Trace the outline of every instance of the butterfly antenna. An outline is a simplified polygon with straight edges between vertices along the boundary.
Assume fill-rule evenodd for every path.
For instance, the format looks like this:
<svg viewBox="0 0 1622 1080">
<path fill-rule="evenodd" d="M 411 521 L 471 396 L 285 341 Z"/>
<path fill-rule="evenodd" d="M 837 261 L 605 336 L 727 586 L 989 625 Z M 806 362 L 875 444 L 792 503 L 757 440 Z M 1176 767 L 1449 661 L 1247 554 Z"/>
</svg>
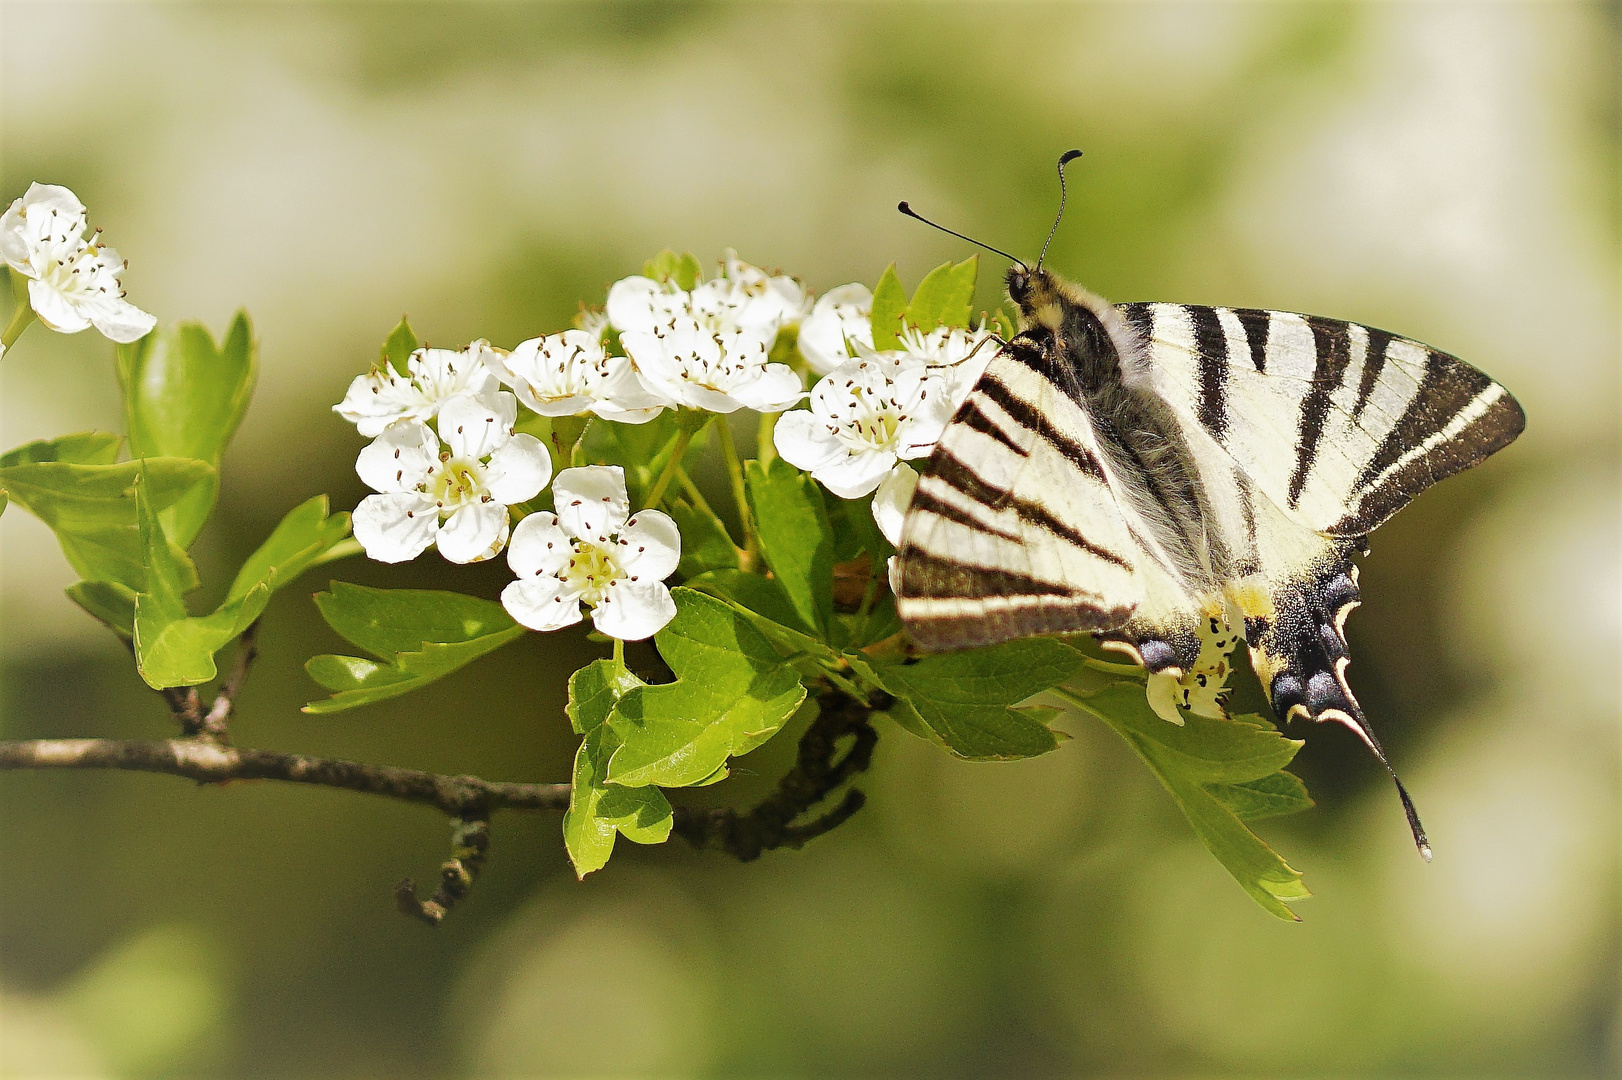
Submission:
<svg viewBox="0 0 1622 1080">
<path fill-rule="evenodd" d="M 1013 255 L 943 226 L 922 216 L 911 209 L 907 201 L 901 201 L 898 205 L 899 212 L 932 227 L 1003 257 L 1008 258 L 1019 265 L 1024 269 L 1029 269 L 1024 261 Z"/>
<path fill-rule="evenodd" d="M 1040 270 L 1051 242 L 1056 232 L 1065 210 L 1066 196 L 1065 166 L 1071 161 L 1082 156 L 1083 152 L 1078 149 L 1073 149 L 1064 153 L 1058 160 L 1057 168 L 1061 190 L 1061 198 L 1059 208 L 1053 225 L 1042 249 L 1036 268 Z"/>
</svg>

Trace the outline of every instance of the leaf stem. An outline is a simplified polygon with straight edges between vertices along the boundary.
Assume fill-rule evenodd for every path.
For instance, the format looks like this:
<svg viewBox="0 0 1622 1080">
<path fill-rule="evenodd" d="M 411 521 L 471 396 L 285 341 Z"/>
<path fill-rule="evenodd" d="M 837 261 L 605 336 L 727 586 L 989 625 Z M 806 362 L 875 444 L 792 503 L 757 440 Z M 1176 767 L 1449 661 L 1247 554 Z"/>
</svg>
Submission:
<svg viewBox="0 0 1622 1080">
<path fill-rule="evenodd" d="M 360 542 L 351 536 L 335 544 L 324 553 L 310 563 L 310 567 L 320 566 L 337 560 L 361 554 L 364 550 Z"/>
<path fill-rule="evenodd" d="M 724 416 L 718 426 L 721 445 L 735 502 L 743 529 L 745 541 L 740 560 L 741 568 L 747 571 L 752 570 L 757 559 L 759 550 L 759 541 L 752 515 L 749 508 L 742 466 L 728 422 Z"/>
<path fill-rule="evenodd" d="M 659 504 L 672 480 L 680 470 L 683 457 L 690 442 L 697 429 L 685 423 L 679 430 L 674 443 L 668 460 L 643 501 L 644 508 L 655 507 Z"/>
<path fill-rule="evenodd" d="M 1137 679 L 1145 678 L 1146 670 L 1137 664 L 1118 664 L 1095 659 L 1091 657 L 1083 656 L 1083 661 L 1086 666 L 1094 670 L 1115 675 Z"/>
<path fill-rule="evenodd" d="M 613 651 L 612 655 L 613 661 L 618 669 L 622 672 L 625 670 L 624 657 L 624 641 L 616 637 L 613 641 Z"/>
<path fill-rule="evenodd" d="M 775 426 L 781 414 L 776 412 L 767 412 L 761 414 L 759 422 L 757 440 L 757 457 L 763 466 L 769 465 L 777 457 L 774 439 Z"/>
<path fill-rule="evenodd" d="M 855 683 L 827 667 L 823 666 L 823 675 L 836 687 L 860 702 L 867 701 L 870 692 L 864 690 Z"/>
</svg>

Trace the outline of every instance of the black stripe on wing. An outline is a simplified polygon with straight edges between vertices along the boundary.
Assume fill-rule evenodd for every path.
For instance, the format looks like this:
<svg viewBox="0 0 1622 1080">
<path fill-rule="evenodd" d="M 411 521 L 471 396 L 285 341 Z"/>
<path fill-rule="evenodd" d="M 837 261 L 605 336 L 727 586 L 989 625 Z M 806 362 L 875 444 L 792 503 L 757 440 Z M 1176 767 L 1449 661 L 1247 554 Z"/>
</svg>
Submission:
<svg viewBox="0 0 1622 1080">
<path fill-rule="evenodd" d="M 927 475 L 939 480 L 992 512 L 1011 511 L 1022 524 L 1039 528 L 1097 558 L 1129 571 L 1134 568 L 1127 557 L 1092 542 L 1078 529 L 1058 519 L 1046 506 L 989 483 L 977 474 L 965 463 L 956 458 L 947 447 L 938 446 L 926 467 Z M 976 523 L 977 527 L 989 532 L 995 532 Z M 919 507 L 916 494 L 912 506 Z M 928 486 L 920 484 L 920 494 Z"/>
<path fill-rule="evenodd" d="M 1288 488 L 1288 506 L 1293 509 L 1297 506 L 1318 451 L 1332 404 L 1331 395 L 1340 387 L 1350 361 L 1349 325 L 1345 322 L 1308 316 L 1306 321 L 1313 334 L 1315 353 L 1315 368 L 1311 386 L 1301 403 L 1296 432 L 1296 464 Z"/>
<path fill-rule="evenodd" d="M 1228 340 L 1217 309 L 1209 307 L 1190 306 L 1186 309 L 1192 325 L 1195 343 L 1198 350 L 1198 420 L 1219 443 L 1226 439 L 1228 430 L 1227 401 L 1227 385 L 1229 369 Z"/>
<path fill-rule="evenodd" d="M 1524 429 L 1525 415 L 1518 403 L 1503 387 L 1469 365 L 1445 353 L 1428 348 L 1424 377 L 1404 412 L 1358 476 L 1355 487 L 1359 493 L 1344 519 L 1328 530 L 1336 535 L 1364 535 L 1386 520 L 1421 491 L 1440 480 L 1474 466 L 1515 439 Z"/>
</svg>

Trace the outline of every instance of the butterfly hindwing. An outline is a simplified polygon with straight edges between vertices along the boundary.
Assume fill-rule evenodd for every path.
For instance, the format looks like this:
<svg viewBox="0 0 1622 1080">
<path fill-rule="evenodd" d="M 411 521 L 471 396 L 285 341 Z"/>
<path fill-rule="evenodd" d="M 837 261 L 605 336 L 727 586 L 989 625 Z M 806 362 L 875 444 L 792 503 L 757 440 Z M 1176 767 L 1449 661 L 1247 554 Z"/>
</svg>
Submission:
<svg viewBox="0 0 1622 1080">
<path fill-rule="evenodd" d="M 1345 537 L 1363 537 L 1432 483 L 1473 466 L 1514 439 L 1524 427 L 1524 413 L 1504 388 L 1463 361 L 1417 342 L 1358 324 L 1285 312 L 1143 302 L 1118 308 L 1147 344 L 1149 373 L 1156 392 L 1190 424 L 1199 424 L 1278 507 L 1313 531 Z"/>
<path fill-rule="evenodd" d="M 1117 506 L 1088 415 L 1067 389 L 1052 382 L 1036 352 L 1012 345 L 994 357 L 926 462 L 904 525 L 896 585 L 898 609 L 916 643 L 929 650 L 968 648 L 1032 634 L 1116 629 L 1129 618 L 1142 598 L 1133 540 Z"/>
</svg>

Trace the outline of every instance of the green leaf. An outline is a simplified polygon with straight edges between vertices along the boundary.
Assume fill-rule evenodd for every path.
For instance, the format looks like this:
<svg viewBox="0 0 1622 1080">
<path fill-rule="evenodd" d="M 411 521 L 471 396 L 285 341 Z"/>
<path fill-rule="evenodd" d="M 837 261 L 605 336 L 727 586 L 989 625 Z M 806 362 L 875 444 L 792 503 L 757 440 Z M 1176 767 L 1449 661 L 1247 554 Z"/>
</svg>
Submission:
<svg viewBox="0 0 1622 1080">
<path fill-rule="evenodd" d="M 972 304 L 978 269 L 978 256 L 973 256 L 959 264 L 946 263 L 927 274 L 914 293 L 905 317 L 907 323 L 925 332 L 941 327 L 968 327 L 972 312 Z"/>
<path fill-rule="evenodd" d="M 887 691 L 899 699 L 889 712 L 901 726 L 942 746 L 954 754 L 972 760 L 1007 760 L 1035 756 L 1055 749 L 1062 735 L 1047 726 L 1052 711 L 1012 707 L 1069 679 L 1081 664 L 1077 652 L 1049 638 L 1028 638 L 988 648 L 927 656 L 915 663 L 880 666 L 872 670 Z"/>
<path fill-rule="evenodd" d="M 711 778 L 731 757 L 749 752 L 777 732 L 806 697 L 797 673 L 784 663 L 770 642 L 741 615 L 726 604 L 688 588 L 672 589 L 678 611 L 675 619 L 655 636 L 656 646 L 677 677 L 673 683 L 632 689 L 620 699 L 608 721 L 624 743 L 611 756 L 607 776 L 609 782 L 630 787 L 694 785 Z"/>
<path fill-rule="evenodd" d="M 316 594 L 316 604 L 329 625 L 345 639 L 380 658 L 382 663 L 362 658 L 330 655 L 315 656 L 306 665 L 306 670 L 320 685 L 335 692 L 332 697 L 306 705 L 303 711 L 323 715 L 395 697 L 435 681 L 519 637 L 525 632 L 497 603 L 452 592 L 378 589 L 333 581 L 330 592 Z"/>
<path fill-rule="evenodd" d="M 116 461 L 124 437 L 115 434 L 94 431 L 63 436 L 56 439 L 30 442 L 0 456 L 0 468 L 30 463 L 54 461 L 78 464 L 110 464 Z"/>
<path fill-rule="evenodd" d="M 11 500 L 25 507 L 54 529 L 75 531 L 108 527 L 134 527 L 137 519 L 134 497 L 135 479 L 144 473 L 147 503 L 160 510 L 170 507 L 200 486 L 212 484 L 216 470 L 207 462 L 183 458 L 161 457 L 113 464 L 83 464 L 61 461 L 22 462 L 0 467 L 0 485 L 9 493 Z"/>
<path fill-rule="evenodd" d="M 198 459 L 217 466 L 249 403 L 256 375 L 257 355 L 246 313 L 238 312 L 220 346 L 203 324 L 190 322 L 162 328 L 117 349 L 117 371 L 124 395 L 131 450 L 135 457 L 171 456 Z M 170 540 L 187 548 L 213 508 L 218 483 L 211 481 L 165 509 L 161 517 Z"/>
<path fill-rule="evenodd" d="M 715 569 L 736 569 L 738 565 L 738 551 L 724 525 L 713 513 L 690 503 L 684 499 L 670 499 L 667 495 L 664 506 L 677 525 L 681 535 L 681 560 L 677 570 L 683 578 L 690 578 Z"/>
<path fill-rule="evenodd" d="M 0 488 L 6 489 L 10 500 L 24 507 L 52 528 L 68 561 L 85 580 L 121 583 L 134 591 L 144 587 L 145 565 L 136 525 L 135 479 L 144 472 L 145 499 L 160 510 L 182 499 L 198 484 L 211 483 L 214 471 L 207 463 L 189 459 L 157 458 L 113 464 L 104 461 L 117 450 L 117 436 L 88 433 L 20 447 L 0 461 Z M 58 459 L 69 457 L 89 458 L 93 464 Z"/>
<path fill-rule="evenodd" d="M 1075 705 L 1105 721 L 1139 754 L 1176 801 L 1201 840 L 1249 895 L 1266 910 L 1284 920 L 1299 921 L 1286 903 L 1310 896 L 1299 874 L 1244 824 L 1243 818 L 1253 819 L 1302 808 L 1310 801 L 1295 777 L 1277 771 L 1292 758 L 1302 743 L 1287 739 L 1259 716 L 1216 721 L 1189 715 L 1181 728 L 1159 718 L 1148 705 L 1142 686 L 1135 682 L 1110 686 L 1086 698 L 1074 698 Z"/>
<path fill-rule="evenodd" d="M 788 597 L 801 621 L 825 637 L 832 611 L 834 539 L 819 486 L 807 475 L 778 457 L 768 464 L 752 460 L 745 467 L 748 497 L 760 537 L 762 553 L 774 577 Z"/>
<path fill-rule="evenodd" d="M 1208 784 L 1207 788 L 1220 802 L 1244 821 L 1259 820 L 1301 812 L 1312 807 L 1314 803 L 1300 779 L 1287 771 L 1280 771 L 1256 780 L 1233 784 L 1217 783 Z"/>
<path fill-rule="evenodd" d="M 666 249 L 644 264 L 643 276 L 656 280 L 673 282 L 681 289 L 690 291 L 705 278 L 702 265 L 696 257 L 690 253 L 679 254 L 670 249 Z"/>
<path fill-rule="evenodd" d="M 571 676 L 568 713 L 575 730 L 586 735 L 576 754 L 570 804 L 562 823 L 567 850 L 580 879 L 607 864 L 618 834 L 638 844 L 662 843 L 668 838 L 673 822 L 672 808 L 663 793 L 656 787 L 629 788 L 610 784 L 607 779 L 608 764 L 622 743 L 613 726 L 606 722 L 621 697 L 644 684 L 615 661 L 599 659 Z"/>
<path fill-rule="evenodd" d="M 406 317 L 402 316 L 400 323 L 393 329 L 383 343 L 380 350 L 380 363 L 403 375 L 407 373 L 409 356 L 419 347 L 418 338 L 410 327 Z"/>
<path fill-rule="evenodd" d="M 136 592 L 124 585 L 108 581 L 80 581 L 66 590 L 67 595 L 84 610 L 105 624 L 123 639 L 133 640 Z"/>
<path fill-rule="evenodd" d="M 880 351 L 897 348 L 900 344 L 898 336 L 909 304 L 908 297 L 895 272 L 894 263 L 887 267 L 874 290 L 871 318 L 874 348 Z"/>
<path fill-rule="evenodd" d="M 227 595 L 227 601 L 239 599 L 261 583 L 273 591 L 294 580 L 330 549 L 350 534 L 350 516 L 347 512 L 329 516 L 327 495 L 310 498 L 288 513 L 272 533 L 242 565 Z"/>
<path fill-rule="evenodd" d="M 737 569 L 716 569 L 689 579 L 685 585 L 721 600 L 745 617 L 785 654 L 808 654 L 832 660 L 837 655 L 803 622 L 778 581 Z"/>
<path fill-rule="evenodd" d="M 157 512 L 144 500 L 144 482 L 137 484 L 135 497 L 142 557 L 145 564 L 145 583 L 134 599 L 133 639 L 137 668 L 143 679 L 154 688 L 195 685 L 212 680 L 218 672 L 212 656 L 241 633 L 262 613 L 270 595 L 268 587 L 260 584 L 236 600 L 226 602 L 210 616 L 189 617 L 183 597 L 198 584 L 195 570 L 185 552 L 167 538 Z"/>
</svg>

